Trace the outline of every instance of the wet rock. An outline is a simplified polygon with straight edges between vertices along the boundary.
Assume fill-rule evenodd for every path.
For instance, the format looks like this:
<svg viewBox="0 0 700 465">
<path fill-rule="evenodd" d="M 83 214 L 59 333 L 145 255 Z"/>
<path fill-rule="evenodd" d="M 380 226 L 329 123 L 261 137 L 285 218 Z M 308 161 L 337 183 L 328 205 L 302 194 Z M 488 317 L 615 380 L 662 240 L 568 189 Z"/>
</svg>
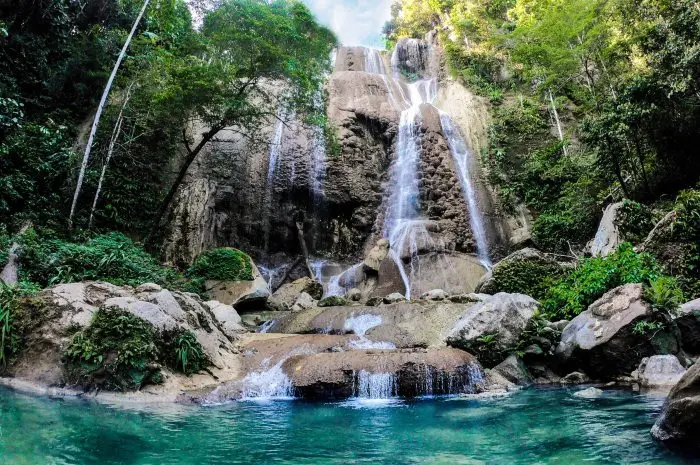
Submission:
<svg viewBox="0 0 700 465">
<path fill-rule="evenodd" d="M 339 296 L 330 296 L 323 299 L 318 302 L 318 307 L 331 307 L 344 306 L 349 304 L 348 300 L 343 297 Z"/>
<path fill-rule="evenodd" d="M 599 256 L 604 257 L 614 252 L 622 241 L 620 233 L 616 224 L 619 209 L 623 204 L 621 201 L 607 206 L 605 210 L 594 239 L 586 246 L 592 256 L 597 257 Z"/>
<path fill-rule="evenodd" d="M 383 302 L 383 297 L 371 297 L 371 298 L 367 300 L 366 305 L 371 307 L 381 305 Z"/>
<path fill-rule="evenodd" d="M 502 361 L 502 354 L 515 345 L 526 326 L 534 316 L 538 305 L 537 301 L 528 296 L 521 294 L 513 294 L 499 293 L 467 308 L 456 323 L 447 339 L 448 345 L 466 350 L 472 350 L 478 353 L 481 362 L 492 366 Z M 485 342 L 486 337 L 489 341 Z"/>
<path fill-rule="evenodd" d="M 573 394 L 576 397 L 587 399 L 596 399 L 602 397 L 604 393 L 602 390 L 594 387 L 591 387 L 584 389 Z"/>
<path fill-rule="evenodd" d="M 678 315 L 674 319 L 679 329 L 681 337 L 681 345 L 686 352 L 693 354 L 700 355 L 700 299 L 695 300 L 684 304 L 680 307 Z"/>
<path fill-rule="evenodd" d="M 289 283 L 284 284 L 276 291 L 272 295 L 267 302 L 269 307 L 277 311 L 285 311 L 290 310 L 302 293 L 306 293 L 313 299 L 319 300 L 323 293 L 323 286 L 317 281 L 307 277 L 304 277 Z"/>
<path fill-rule="evenodd" d="M 450 295 L 442 289 L 434 289 L 421 295 L 420 298 L 422 300 L 426 300 L 439 301 L 447 299 Z"/>
<path fill-rule="evenodd" d="M 386 304 L 392 304 L 405 301 L 407 300 L 404 295 L 403 295 L 399 293 L 393 293 L 384 297 L 383 302 Z"/>
<path fill-rule="evenodd" d="M 522 359 L 514 354 L 512 354 L 502 362 L 492 369 L 510 382 L 519 385 L 529 385 L 533 383 L 533 379 L 527 367 Z"/>
<path fill-rule="evenodd" d="M 647 388 L 664 388 L 669 389 L 676 385 L 685 373 L 686 369 L 681 365 L 677 357 L 673 355 L 658 355 L 642 359 L 638 369 L 631 376 L 637 379 L 640 385 Z"/>
<path fill-rule="evenodd" d="M 637 368 L 643 358 L 658 354 L 672 354 L 678 352 L 679 346 L 675 329 L 669 316 L 659 313 L 655 313 L 642 298 L 643 290 L 641 284 L 629 284 L 613 289 L 605 294 L 585 311 L 572 320 L 563 331 L 561 341 L 556 349 L 556 354 L 563 366 L 574 369 L 580 368 L 593 377 L 605 380 L 630 373 Z M 642 322 L 658 324 L 660 329 L 644 333 L 635 330 L 636 325 Z"/>
<path fill-rule="evenodd" d="M 586 384 L 591 382 L 591 380 L 585 373 L 579 372 L 572 372 L 560 379 L 560 383 L 563 384 L 572 384 L 570 385 Z"/>
<path fill-rule="evenodd" d="M 253 281 L 206 281 L 205 286 L 206 292 L 210 299 L 219 301 L 228 305 L 232 305 L 239 311 L 257 310 L 265 308 L 267 300 L 270 296 L 270 292 L 266 282 L 256 266 L 251 261 Z"/>
<path fill-rule="evenodd" d="M 359 289 L 355 288 L 351 288 L 346 294 L 346 299 L 357 302 L 361 300 L 362 296 L 362 292 Z"/>
<path fill-rule="evenodd" d="M 452 394 L 481 392 L 485 386 L 484 373 L 476 360 L 469 354 L 457 349 L 444 348 L 424 351 L 406 350 L 398 351 L 356 350 L 339 353 L 321 353 L 291 357 L 283 364 L 283 368 L 291 380 L 296 393 L 305 399 L 318 400 L 328 400 L 343 399 L 357 395 L 374 396 L 381 394 L 392 396 L 412 397 L 428 394 Z"/>
<path fill-rule="evenodd" d="M 315 306 L 317 302 L 312 296 L 305 292 L 302 292 L 296 299 L 294 303 L 291 308 L 291 311 L 296 312 L 311 308 Z"/>
<path fill-rule="evenodd" d="M 697 436 L 700 429 L 700 364 L 696 363 L 685 374 L 670 392 L 663 410 L 651 431 L 652 437 L 670 447 L 693 450 L 696 454 L 700 449 L 700 443 Z"/>
<path fill-rule="evenodd" d="M 370 298 L 375 297 L 384 297 L 391 294 L 396 293 L 403 295 L 406 293 L 406 287 L 400 270 L 393 258 L 388 256 L 380 263 L 379 274 L 376 287 L 371 293 Z"/>
<path fill-rule="evenodd" d="M 365 270 L 374 271 L 372 272 L 378 273 L 380 269 L 381 262 L 388 256 L 390 243 L 387 239 L 380 239 L 372 249 L 368 253 L 363 263 Z"/>
</svg>

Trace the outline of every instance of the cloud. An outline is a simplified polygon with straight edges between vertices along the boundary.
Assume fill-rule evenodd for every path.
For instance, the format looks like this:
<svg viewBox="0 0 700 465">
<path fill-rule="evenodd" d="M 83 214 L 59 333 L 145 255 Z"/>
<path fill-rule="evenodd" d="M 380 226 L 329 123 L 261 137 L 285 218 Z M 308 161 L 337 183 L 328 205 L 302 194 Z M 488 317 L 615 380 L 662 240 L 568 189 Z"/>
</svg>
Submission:
<svg viewBox="0 0 700 465">
<path fill-rule="evenodd" d="M 381 30 L 384 23 L 390 19 L 390 8 L 391 0 L 302 0 L 317 17 L 320 22 L 328 26 L 335 32 L 342 44 L 347 45 L 362 45 L 383 48 L 383 43 L 381 35 Z"/>
</svg>

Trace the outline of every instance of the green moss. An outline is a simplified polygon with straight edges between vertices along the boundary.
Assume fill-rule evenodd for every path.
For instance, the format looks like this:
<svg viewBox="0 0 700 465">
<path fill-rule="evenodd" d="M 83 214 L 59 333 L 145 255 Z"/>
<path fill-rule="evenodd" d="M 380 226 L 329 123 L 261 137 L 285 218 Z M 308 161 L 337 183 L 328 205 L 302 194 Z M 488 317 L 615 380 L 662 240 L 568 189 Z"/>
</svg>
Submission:
<svg viewBox="0 0 700 465">
<path fill-rule="evenodd" d="M 501 292 L 526 294 L 538 300 L 544 297 L 548 288 L 563 274 L 562 267 L 555 262 L 544 259 L 515 259 L 511 260 L 505 260 L 494 267 L 492 280 L 480 291 L 491 294 Z"/>
<path fill-rule="evenodd" d="M 324 307 L 343 306 L 348 305 L 348 301 L 344 297 L 338 296 L 330 296 L 323 299 L 318 302 L 318 307 Z"/>
<path fill-rule="evenodd" d="M 73 336 L 65 354 L 68 382 L 82 385 L 120 391 L 137 389 L 145 385 L 157 383 L 161 379 L 159 366 L 157 364 L 158 357 L 157 336 L 156 331 L 151 324 L 125 310 L 100 308 L 95 314 L 89 327 Z"/>
<path fill-rule="evenodd" d="M 236 281 L 253 280 L 252 269 L 252 262 L 249 256 L 242 251 L 232 248 L 217 248 L 206 251 L 199 256 L 188 271 L 188 275 L 198 277 L 209 280 Z"/>
</svg>

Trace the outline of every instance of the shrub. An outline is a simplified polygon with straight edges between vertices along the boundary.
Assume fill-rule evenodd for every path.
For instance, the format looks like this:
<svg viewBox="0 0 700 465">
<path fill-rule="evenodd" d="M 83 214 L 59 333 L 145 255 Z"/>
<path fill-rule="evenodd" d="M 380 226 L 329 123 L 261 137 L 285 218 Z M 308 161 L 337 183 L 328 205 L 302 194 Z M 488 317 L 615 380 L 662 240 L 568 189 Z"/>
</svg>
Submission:
<svg viewBox="0 0 700 465">
<path fill-rule="evenodd" d="M 684 303 L 684 297 L 683 292 L 675 278 L 666 276 L 662 276 L 651 280 L 645 288 L 644 296 L 645 300 L 651 304 L 654 310 L 659 311 L 664 311 L 673 314 L 677 312 L 679 307 Z"/>
<path fill-rule="evenodd" d="M 545 295 L 547 290 L 563 272 L 562 267 L 556 262 L 545 259 L 529 258 L 531 259 L 507 259 L 498 264 L 493 270 L 492 280 L 480 291 L 491 294 L 501 292 L 526 294 L 538 300 L 542 299 Z"/>
<path fill-rule="evenodd" d="M 37 292 L 38 288 L 28 283 L 22 282 L 17 286 L 10 286 L 0 281 L 0 363 L 4 369 L 11 362 L 13 357 L 18 353 L 21 347 L 26 325 L 26 317 L 20 304 L 22 298 L 33 294 Z"/>
<path fill-rule="evenodd" d="M 161 379 L 160 370 L 157 364 L 158 354 L 155 329 L 151 324 L 125 310 L 100 308 L 95 314 L 90 326 L 74 335 L 65 353 L 68 364 L 69 382 L 120 391 L 137 389 L 149 383 L 159 383 Z"/>
<path fill-rule="evenodd" d="M 700 297 L 700 189 L 682 191 L 678 197 L 675 209 L 679 213 L 673 227 L 673 234 L 675 238 L 683 243 L 685 248 L 682 259 L 682 265 L 678 273 L 679 283 L 689 298 L 694 299 Z"/>
<path fill-rule="evenodd" d="M 574 271 L 549 289 L 543 302 L 544 313 L 551 318 L 562 319 L 569 319 L 579 314 L 606 292 L 616 287 L 630 283 L 643 283 L 647 284 L 662 275 L 662 269 L 648 253 L 636 253 L 630 243 L 622 243 L 616 252 L 606 257 L 597 257 L 584 259 Z"/>
<path fill-rule="evenodd" d="M 197 340 L 195 335 L 191 331 L 179 329 L 174 331 L 164 334 L 163 338 L 164 342 L 161 351 L 163 360 L 167 366 L 175 371 L 181 372 L 189 376 L 190 375 L 198 372 L 211 364 L 201 345 Z"/>
<path fill-rule="evenodd" d="M 42 240 L 36 233 L 25 233 L 20 259 L 21 271 L 24 277 L 43 286 L 48 286 L 61 283 L 91 280 L 107 281 L 117 285 L 137 285 L 147 282 L 154 282 L 166 286 L 177 279 L 177 273 L 172 269 L 161 266 L 153 257 L 122 234 L 114 232 L 95 236 L 82 243 L 69 242 L 59 239 Z"/>
<path fill-rule="evenodd" d="M 217 248 L 215 249 L 207 250 L 198 257 L 187 273 L 191 276 L 197 276 L 209 280 L 234 281 L 249 280 L 253 280 L 252 269 L 252 263 L 250 257 L 242 251 L 232 248 Z"/>
<path fill-rule="evenodd" d="M 622 204 L 618 209 L 615 223 L 623 240 L 637 244 L 642 242 L 646 237 L 654 226 L 652 211 L 650 208 L 637 202 L 625 199 Z"/>
</svg>

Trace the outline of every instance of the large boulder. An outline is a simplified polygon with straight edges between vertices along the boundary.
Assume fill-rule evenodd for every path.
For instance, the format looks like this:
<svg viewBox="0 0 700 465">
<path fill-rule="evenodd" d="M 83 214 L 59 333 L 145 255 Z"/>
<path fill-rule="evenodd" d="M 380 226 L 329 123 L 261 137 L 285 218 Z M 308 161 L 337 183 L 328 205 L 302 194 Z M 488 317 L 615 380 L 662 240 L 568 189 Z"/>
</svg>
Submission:
<svg viewBox="0 0 700 465">
<path fill-rule="evenodd" d="M 389 250 L 390 245 L 388 239 L 380 239 L 376 244 L 367 254 L 363 263 L 364 269 L 373 272 L 378 273 L 380 268 L 381 262 L 387 257 Z"/>
<path fill-rule="evenodd" d="M 500 292 L 515 293 L 523 293 L 538 298 L 544 297 L 546 286 L 551 283 L 551 279 L 563 274 L 563 268 L 558 262 L 533 248 L 526 248 L 515 252 L 505 258 L 495 265 L 493 269 L 483 276 L 476 288 L 476 292 L 488 294 L 495 294 Z"/>
<path fill-rule="evenodd" d="M 323 288 L 322 284 L 315 280 L 308 277 L 304 277 L 289 283 L 284 284 L 274 292 L 267 302 L 269 307 L 277 311 L 286 311 L 292 308 L 301 294 L 305 293 L 317 300 L 321 299 L 323 292 Z"/>
<path fill-rule="evenodd" d="M 182 388 L 196 388 L 238 376 L 235 343 L 242 329 L 239 316 L 233 308 L 217 302 L 204 302 L 194 294 L 170 291 L 155 285 L 141 286 L 136 290 L 127 286 L 121 287 L 101 282 L 79 282 L 59 285 L 42 291 L 36 296 L 22 302 L 21 308 L 31 324 L 27 325 L 22 349 L 15 363 L 8 367 L 4 374 L 35 385 L 52 386 L 64 386 L 67 380 L 63 362 L 64 352 L 69 345 L 73 334 L 88 327 L 98 309 L 123 309 L 152 324 L 158 332 L 176 329 L 187 330 L 193 333 L 211 362 L 210 373 L 194 375 L 190 378 L 166 371 L 163 384 L 159 386 L 148 386 L 146 390 L 155 390 L 163 396 L 177 392 Z"/>
<path fill-rule="evenodd" d="M 681 343 L 683 350 L 691 354 L 700 355 L 700 299 L 685 303 L 679 308 L 679 312 L 675 319 L 676 324 L 679 328 L 681 339 Z"/>
<path fill-rule="evenodd" d="M 206 293 L 210 299 L 218 301 L 228 305 L 233 305 L 238 311 L 255 310 L 259 310 L 265 307 L 267 301 L 271 294 L 267 283 L 255 264 L 251 263 L 253 280 L 229 281 L 225 281 L 209 280 L 205 282 Z"/>
<path fill-rule="evenodd" d="M 685 373 L 686 369 L 681 364 L 676 356 L 672 355 L 657 355 L 643 359 L 635 373 L 634 371 L 632 377 L 637 379 L 642 387 L 653 389 L 670 389 L 675 386 Z"/>
<path fill-rule="evenodd" d="M 306 399 L 320 400 L 341 399 L 355 396 L 360 397 L 414 397 L 422 395 L 437 395 L 482 392 L 485 387 L 484 373 L 477 361 L 469 354 L 458 349 L 443 348 L 430 350 L 401 350 L 397 351 L 359 350 L 340 352 L 327 352 L 310 355 L 300 355 L 289 358 L 282 366 L 298 395 Z"/>
<path fill-rule="evenodd" d="M 466 309 L 452 329 L 447 339 L 448 345 L 474 352 L 482 363 L 493 366 L 503 360 L 506 353 L 514 348 L 523 332 L 535 315 L 538 303 L 534 298 L 521 294 L 498 293 Z"/>
<path fill-rule="evenodd" d="M 617 225 L 618 210 L 623 204 L 621 201 L 607 206 L 605 210 L 594 239 L 586 246 L 592 256 L 597 257 L 604 257 L 614 252 L 622 241 L 621 235 Z"/>
<path fill-rule="evenodd" d="M 596 301 L 585 311 L 572 320 L 563 331 L 561 341 L 556 349 L 556 354 L 563 367 L 571 369 L 581 368 L 590 376 L 600 379 L 609 379 L 622 375 L 628 375 L 637 368 L 643 358 L 659 354 L 673 354 L 678 352 L 679 344 L 675 327 L 667 314 L 656 312 L 642 299 L 643 289 L 641 284 L 628 284 L 609 291 Z"/>
<path fill-rule="evenodd" d="M 667 446 L 690 449 L 696 452 L 700 451 L 700 441 L 698 441 L 698 433 L 700 429 L 700 364 L 696 363 L 685 374 L 670 392 L 663 411 L 653 427 L 651 432 L 653 437 Z"/>
</svg>

